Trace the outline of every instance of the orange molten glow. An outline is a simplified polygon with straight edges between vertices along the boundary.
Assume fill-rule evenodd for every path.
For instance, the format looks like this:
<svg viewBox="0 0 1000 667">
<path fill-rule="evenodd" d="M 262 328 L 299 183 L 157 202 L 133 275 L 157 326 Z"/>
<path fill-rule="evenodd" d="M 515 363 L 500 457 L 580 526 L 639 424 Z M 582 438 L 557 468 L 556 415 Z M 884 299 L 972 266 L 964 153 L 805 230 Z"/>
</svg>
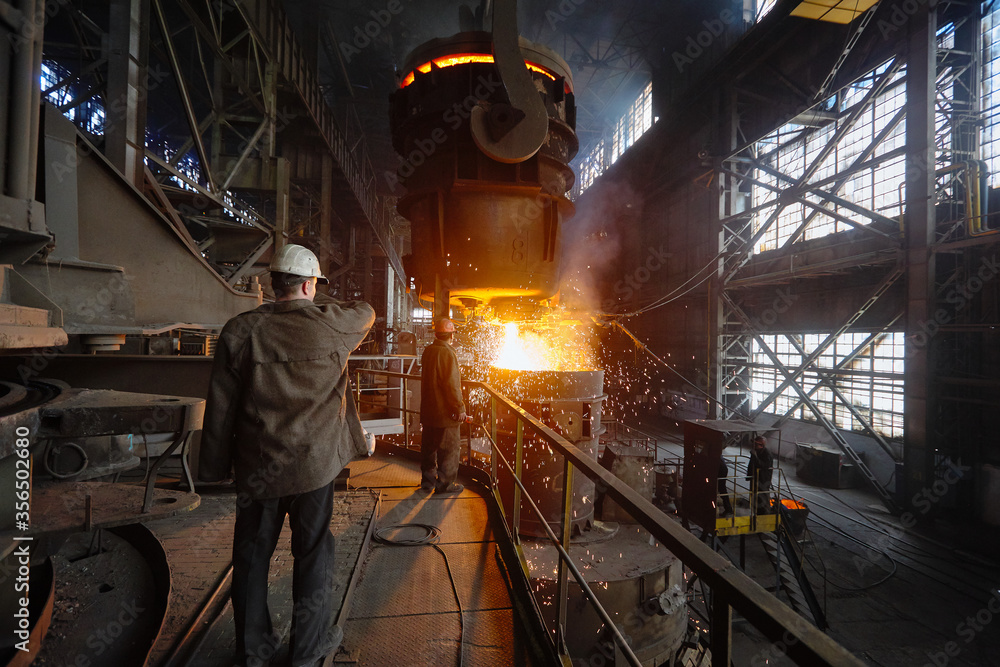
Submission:
<svg viewBox="0 0 1000 667">
<path fill-rule="evenodd" d="M 575 326 L 558 326 L 541 328 L 523 327 L 511 322 L 503 325 L 498 352 L 492 363 L 494 367 L 513 370 L 532 371 L 552 370 L 557 371 L 567 371 L 590 370 L 596 368 L 593 351 L 587 333 Z"/>
<path fill-rule="evenodd" d="M 806 509 L 806 506 L 795 501 L 790 499 L 782 499 L 781 504 L 787 509 Z"/>
<path fill-rule="evenodd" d="M 456 54 L 435 59 L 418 66 L 416 71 L 427 73 L 431 71 L 432 65 L 442 68 L 471 63 L 494 63 L 494 58 L 492 54 Z M 539 65 L 525 61 L 525 65 L 529 70 L 543 74 L 554 81 L 556 77 L 551 72 Z M 415 71 L 411 71 L 403 80 L 400 87 L 405 88 L 415 80 Z"/>
</svg>

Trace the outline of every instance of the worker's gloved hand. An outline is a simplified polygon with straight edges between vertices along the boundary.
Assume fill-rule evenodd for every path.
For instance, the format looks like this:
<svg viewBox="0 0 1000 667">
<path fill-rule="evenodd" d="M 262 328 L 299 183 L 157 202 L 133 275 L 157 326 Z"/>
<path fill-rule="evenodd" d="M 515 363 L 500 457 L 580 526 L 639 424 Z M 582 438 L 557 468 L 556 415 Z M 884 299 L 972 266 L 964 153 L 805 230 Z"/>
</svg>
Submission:
<svg viewBox="0 0 1000 667">
<path fill-rule="evenodd" d="M 456 420 L 460 422 L 464 422 L 468 421 L 468 417 L 466 413 L 462 412 L 457 415 Z"/>
</svg>

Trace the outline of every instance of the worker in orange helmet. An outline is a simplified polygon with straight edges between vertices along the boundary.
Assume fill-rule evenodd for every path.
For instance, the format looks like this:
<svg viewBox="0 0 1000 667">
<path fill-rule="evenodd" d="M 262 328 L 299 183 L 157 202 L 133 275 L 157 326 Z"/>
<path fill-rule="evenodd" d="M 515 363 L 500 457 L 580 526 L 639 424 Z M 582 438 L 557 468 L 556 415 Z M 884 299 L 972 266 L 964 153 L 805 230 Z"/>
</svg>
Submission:
<svg viewBox="0 0 1000 667">
<path fill-rule="evenodd" d="M 454 323 L 449 318 L 442 318 L 435 323 L 435 341 L 424 350 L 421 360 L 422 369 L 420 419 L 422 425 L 421 464 L 421 489 L 427 492 L 434 491 L 441 493 L 460 493 L 464 487 L 456 482 L 458 470 L 460 449 L 460 426 L 466 419 L 465 407 L 461 387 L 461 377 L 457 357 L 450 344 L 455 331 Z"/>
</svg>

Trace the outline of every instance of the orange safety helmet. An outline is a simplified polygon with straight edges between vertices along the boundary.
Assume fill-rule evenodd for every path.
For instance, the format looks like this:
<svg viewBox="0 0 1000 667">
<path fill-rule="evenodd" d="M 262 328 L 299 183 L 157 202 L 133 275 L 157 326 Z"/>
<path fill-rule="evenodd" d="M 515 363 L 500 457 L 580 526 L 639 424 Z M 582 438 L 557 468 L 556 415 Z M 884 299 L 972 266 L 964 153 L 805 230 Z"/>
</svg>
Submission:
<svg viewBox="0 0 1000 667">
<path fill-rule="evenodd" d="M 455 333 L 455 328 L 454 323 L 448 318 L 441 318 L 435 323 L 434 328 L 435 333 Z"/>
</svg>

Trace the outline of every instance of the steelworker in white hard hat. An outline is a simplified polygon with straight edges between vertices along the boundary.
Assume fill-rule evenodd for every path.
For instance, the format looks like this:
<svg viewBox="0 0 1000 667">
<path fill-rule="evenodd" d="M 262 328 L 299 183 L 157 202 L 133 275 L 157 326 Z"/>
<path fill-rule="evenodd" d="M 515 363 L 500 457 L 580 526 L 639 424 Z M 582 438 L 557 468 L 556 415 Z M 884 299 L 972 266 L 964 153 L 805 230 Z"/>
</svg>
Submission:
<svg viewBox="0 0 1000 667">
<path fill-rule="evenodd" d="M 279 647 L 267 605 L 268 575 L 271 558 L 287 513 L 292 534 L 293 574 L 293 614 L 289 651 L 293 667 L 319 665 L 339 647 L 343 630 L 331 625 L 334 540 L 329 528 L 332 511 L 334 479 L 348 461 L 368 453 L 346 370 L 349 355 L 365 338 L 376 316 L 371 306 L 362 302 L 338 302 L 317 291 L 317 283 L 327 283 L 315 254 L 300 245 L 289 244 L 277 251 L 269 267 L 275 301 L 230 319 L 222 330 L 216 350 L 201 441 L 199 477 L 206 482 L 234 478 L 238 489 L 233 549 L 232 599 L 236 634 L 236 665 L 267 665 Z"/>
<path fill-rule="evenodd" d="M 449 494 L 460 493 L 464 487 L 456 482 L 460 451 L 460 426 L 466 419 L 465 407 L 461 387 L 460 369 L 456 355 L 450 344 L 455 328 L 453 322 L 447 318 L 442 318 L 435 323 L 435 341 L 424 350 L 422 357 L 420 419 L 422 426 L 421 453 L 422 490 Z"/>
</svg>

